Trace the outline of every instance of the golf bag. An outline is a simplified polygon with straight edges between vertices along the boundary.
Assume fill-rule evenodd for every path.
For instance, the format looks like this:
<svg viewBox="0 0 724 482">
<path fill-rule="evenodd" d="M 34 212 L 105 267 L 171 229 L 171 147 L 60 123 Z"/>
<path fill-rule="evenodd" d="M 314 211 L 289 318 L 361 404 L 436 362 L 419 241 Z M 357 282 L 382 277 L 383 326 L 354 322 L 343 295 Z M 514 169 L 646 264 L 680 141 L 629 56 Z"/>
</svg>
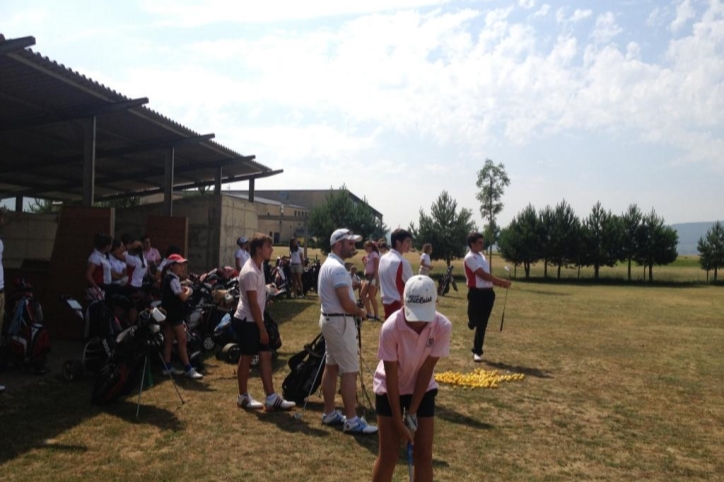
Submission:
<svg viewBox="0 0 724 482">
<path fill-rule="evenodd" d="M 291 357 L 288 364 L 292 372 L 284 379 L 282 386 L 284 399 L 293 401 L 299 405 L 302 404 L 309 394 L 317 390 L 321 382 L 321 378 L 320 367 L 324 359 L 326 347 L 324 338 L 320 332 L 312 342 L 304 346 L 304 349 Z"/>
<path fill-rule="evenodd" d="M 440 278 L 437 293 L 438 291 L 438 296 L 442 297 L 449 292 L 451 284 L 453 288 L 457 293 L 458 289 L 456 283 L 452 275 L 452 271 L 454 267 L 450 265 L 447 270 L 445 274 Z"/>
<path fill-rule="evenodd" d="M 9 301 L 14 302 L 14 310 L 8 327 L 6 343 L 0 350 L 0 366 L 4 368 L 7 363 L 12 363 L 19 367 L 32 368 L 39 374 L 46 371 L 47 356 L 51 349 L 51 344 L 48 332 L 43 325 L 43 311 L 39 303 L 34 299 L 32 291 L 33 287 L 23 278 L 18 278 L 13 281 L 16 291 Z"/>
<path fill-rule="evenodd" d="M 158 323 L 147 309 L 139 315 L 138 324 L 123 331 L 115 337 L 109 336 L 102 340 L 102 345 L 107 354 L 107 361 L 95 377 L 91 400 L 95 404 L 107 404 L 117 400 L 120 396 L 130 393 L 138 384 L 143 374 L 144 361 L 146 357 L 159 353 L 163 342 L 163 336 Z"/>
</svg>

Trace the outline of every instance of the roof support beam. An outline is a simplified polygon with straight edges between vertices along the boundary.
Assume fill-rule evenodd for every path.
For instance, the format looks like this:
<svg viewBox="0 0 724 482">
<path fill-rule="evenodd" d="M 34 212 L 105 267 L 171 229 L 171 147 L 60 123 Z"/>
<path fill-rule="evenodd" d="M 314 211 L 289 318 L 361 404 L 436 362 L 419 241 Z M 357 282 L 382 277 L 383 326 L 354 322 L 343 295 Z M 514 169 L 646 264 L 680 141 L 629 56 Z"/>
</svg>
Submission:
<svg viewBox="0 0 724 482">
<path fill-rule="evenodd" d="M 16 39 L 11 39 L 0 41 L 0 55 L 2 55 L 24 49 L 31 46 L 35 45 L 36 41 L 34 37 L 30 36 Z"/>
<path fill-rule="evenodd" d="M 7 121 L 0 123 L 0 132 L 21 129 L 37 127 L 50 124 L 66 122 L 85 118 L 91 116 L 96 116 L 116 112 L 123 111 L 149 103 L 149 98 L 140 98 L 131 100 L 111 103 L 106 103 L 98 105 L 74 109 L 63 110 L 20 119 Z"/>
<path fill-rule="evenodd" d="M 256 179 L 252 178 L 249 181 L 249 194 L 248 199 L 250 203 L 254 203 L 255 191 L 255 180 Z"/>
<path fill-rule="evenodd" d="M 217 196 L 221 194 L 222 181 L 223 175 L 223 167 L 219 166 L 215 169 L 217 169 L 214 187 L 214 192 Z"/>
<path fill-rule="evenodd" d="M 173 195 L 174 173 L 174 148 L 172 147 L 165 152 L 165 166 L 164 189 L 164 214 L 169 217 L 172 216 L 173 208 Z"/>
<path fill-rule="evenodd" d="M 96 117 L 94 116 L 83 120 L 83 156 L 84 160 L 83 173 L 83 206 L 89 207 L 93 206 L 94 202 L 95 176 L 95 161 L 96 139 Z"/>
</svg>

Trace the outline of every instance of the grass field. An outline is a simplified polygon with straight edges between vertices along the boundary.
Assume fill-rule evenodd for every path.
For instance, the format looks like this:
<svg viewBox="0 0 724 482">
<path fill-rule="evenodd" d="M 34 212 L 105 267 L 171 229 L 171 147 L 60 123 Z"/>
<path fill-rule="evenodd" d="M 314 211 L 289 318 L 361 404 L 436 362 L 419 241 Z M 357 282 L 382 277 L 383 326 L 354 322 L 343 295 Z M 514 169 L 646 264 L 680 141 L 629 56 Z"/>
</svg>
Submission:
<svg viewBox="0 0 724 482">
<path fill-rule="evenodd" d="M 438 398 L 434 455 L 435 481 L 629 481 L 634 480 L 685 481 L 724 480 L 724 315 L 722 287 L 683 283 L 669 285 L 561 283 L 524 282 L 520 273 L 508 294 L 504 332 L 498 331 L 505 292 L 500 290 L 488 331 L 483 364 L 473 364 L 470 353 L 471 335 L 465 324 L 465 288 L 440 299 L 439 308 L 454 324 L 450 358 L 440 360 L 437 371 L 468 372 L 476 368 L 526 374 L 524 381 L 501 384 L 498 389 L 468 389 L 442 384 Z M 54 373 L 0 397 L 0 480 L 15 481 L 127 480 L 182 481 L 214 480 L 369 481 L 377 447 L 376 437 L 356 438 L 320 424 L 321 400 L 315 393 L 302 420 L 296 420 L 288 413 L 243 412 L 235 407 L 235 367 L 209 358 L 206 378 L 201 382 L 179 381 L 186 404 L 181 406 L 170 382 L 154 371 L 155 385 L 144 393 L 139 420 L 135 419 L 135 395 L 102 410 L 89 404 L 90 381 L 66 384 Z M 313 294 L 306 300 L 284 300 L 269 308 L 279 322 L 284 344 L 274 370 L 277 390 L 288 371 L 285 361 L 318 333 L 319 303 Z M 373 370 L 380 324 L 363 324 L 364 359 Z M 683 263 L 679 266 L 655 268 L 654 279 L 689 280 L 699 267 Z M 405 454 L 401 451 L 395 480 L 407 481 Z M 262 394 L 259 379 L 253 376 L 249 389 L 259 398 Z M 371 392 L 371 376 L 364 370 L 367 390 Z M 495 271 L 502 270 L 502 262 L 494 258 Z"/>
</svg>

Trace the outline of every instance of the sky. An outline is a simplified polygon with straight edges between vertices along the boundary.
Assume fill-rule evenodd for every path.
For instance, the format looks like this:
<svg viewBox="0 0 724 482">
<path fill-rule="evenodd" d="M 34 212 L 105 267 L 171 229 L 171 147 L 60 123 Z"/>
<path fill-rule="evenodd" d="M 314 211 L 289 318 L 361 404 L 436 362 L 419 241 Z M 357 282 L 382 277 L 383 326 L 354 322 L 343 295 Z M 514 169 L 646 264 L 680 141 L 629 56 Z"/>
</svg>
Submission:
<svg viewBox="0 0 724 482">
<path fill-rule="evenodd" d="M 217 142 L 285 173 L 256 181 L 256 189 L 325 189 L 344 185 L 383 214 L 391 230 L 418 221 L 420 208 L 427 212 L 443 190 L 448 192 L 460 208 L 470 209 L 480 230 L 484 225 L 476 198 L 476 178 L 486 159 L 503 164 L 510 179 L 497 224 L 505 226 L 530 203 L 538 210 L 565 200 L 584 218 L 597 201 L 616 214 L 635 202 L 645 213 L 653 209 L 669 223 L 724 220 L 724 0 L 495 1 L 375 0 L 353 2 L 329 1 L 143 0 L 108 1 L 0 0 L 0 32 L 7 38 L 35 36 L 34 50 L 131 98 L 149 97 L 148 107 L 200 133 L 215 133 Z M 233 189 L 247 189 L 248 183 L 237 183 Z"/>
</svg>

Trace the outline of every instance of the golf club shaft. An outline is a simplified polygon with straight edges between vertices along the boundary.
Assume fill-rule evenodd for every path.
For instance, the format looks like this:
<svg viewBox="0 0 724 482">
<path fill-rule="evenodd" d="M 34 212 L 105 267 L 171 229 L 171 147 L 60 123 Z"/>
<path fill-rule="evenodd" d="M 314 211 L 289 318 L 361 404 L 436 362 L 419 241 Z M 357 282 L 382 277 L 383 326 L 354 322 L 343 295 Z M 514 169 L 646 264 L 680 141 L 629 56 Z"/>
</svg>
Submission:
<svg viewBox="0 0 724 482">
<path fill-rule="evenodd" d="M 506 294 L 504 300 L 504 306 L 501 319 L 500 331 L 502 332 L 503 331 L 503 327 L 505 315 L 505 311 L 507 303 L 507 300 L 508 288 L 506 288 Z"/>
<path fill-rule="evenodd" d="M 413 482 L 413 449 L 412 444 L 408 441 L 407 446 L 408 471 L 409 481 Z"/>
</svg>

